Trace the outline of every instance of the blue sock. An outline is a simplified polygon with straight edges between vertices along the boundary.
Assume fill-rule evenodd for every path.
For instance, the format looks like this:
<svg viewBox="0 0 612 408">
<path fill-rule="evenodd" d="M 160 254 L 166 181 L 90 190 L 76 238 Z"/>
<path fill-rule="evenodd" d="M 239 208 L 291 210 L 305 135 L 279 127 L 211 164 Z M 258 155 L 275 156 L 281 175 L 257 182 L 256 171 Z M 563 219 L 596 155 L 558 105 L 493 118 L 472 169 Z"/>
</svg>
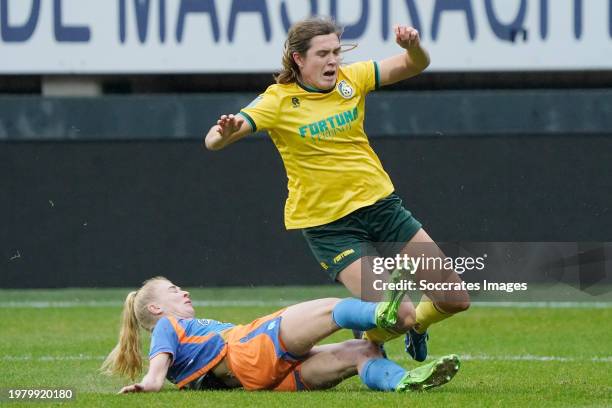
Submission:
<svg viewBox="0 0 612 408">
<path fill-rule="evenodd" d="M 346 298 L 337 303 L 332 312 L 332 317 L 338 326 L 342 328 L 352 329 L 366 331 L 376 327 L 376 314 L 375 312 L 377 303 L 367 302 L 352 298 Z"/>
<path fill-rule="evenodd" d="M 392 361 L 382 358 L 375 358 L 367 361 L 362 368 L 360 375 L 362 382 L 372 390 L 387 391 L 394 391 L 397 387 L 400 381 L 406 373 L 406 370 Z"/>
</svg>

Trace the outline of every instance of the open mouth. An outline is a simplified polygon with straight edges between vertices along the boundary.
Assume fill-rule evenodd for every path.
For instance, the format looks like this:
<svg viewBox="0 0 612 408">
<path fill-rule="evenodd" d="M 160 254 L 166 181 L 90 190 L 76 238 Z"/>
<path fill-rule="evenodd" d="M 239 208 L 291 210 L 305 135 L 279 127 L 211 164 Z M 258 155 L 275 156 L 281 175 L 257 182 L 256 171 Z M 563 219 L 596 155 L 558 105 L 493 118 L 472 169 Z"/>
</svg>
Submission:
<svg viewBox="0 0 612 408">
<path fill-rule="evenodd" d="M 336 72 L 335 70 L 326 70 L 328 71 L 324 71 L 323 75 L 327 78 L 333 78 Z"/>
</svg>

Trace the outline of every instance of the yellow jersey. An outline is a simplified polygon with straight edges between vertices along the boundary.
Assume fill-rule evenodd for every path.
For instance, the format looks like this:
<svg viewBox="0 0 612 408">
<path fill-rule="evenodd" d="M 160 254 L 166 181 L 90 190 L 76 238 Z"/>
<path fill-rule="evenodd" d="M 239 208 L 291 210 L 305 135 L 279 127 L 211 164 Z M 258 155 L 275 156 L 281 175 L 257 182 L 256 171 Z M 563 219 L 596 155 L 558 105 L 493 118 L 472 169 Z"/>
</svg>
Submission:
<svg viewBox="0 0 612 408">
<path fill-rule="evenodd" d="M 280 153 L 285 167 L 288 179 L 288 196 L 285 206 L 285 225 L 287 229 L 306 228 L 330 223 L 358 209 L 372 204 L 395 191 L 392 182 L 372 148 L 364 131 L 365 97 L 371 91 L 377 88 L 379 83 L 378 66 L 373 60 L 340 67 L 336 86 L 328 91 L 313 90 L 299 83 L 272 85 L 239 113 L 250 123 L 253 131 L 266 130 Z"/>
</svg>

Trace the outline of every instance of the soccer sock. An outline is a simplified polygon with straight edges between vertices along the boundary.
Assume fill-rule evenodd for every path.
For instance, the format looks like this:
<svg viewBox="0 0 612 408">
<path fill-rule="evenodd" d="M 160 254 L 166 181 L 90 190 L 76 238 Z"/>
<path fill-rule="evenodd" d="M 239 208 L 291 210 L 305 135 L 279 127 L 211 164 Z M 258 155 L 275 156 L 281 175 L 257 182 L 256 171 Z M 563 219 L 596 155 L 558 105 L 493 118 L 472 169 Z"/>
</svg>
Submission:
<svg viewBox="0 0 612 408">
<path fill-rule="evenodd" d="M 443 320 L 447 318 L 452 316 L 453 314 L 449 313 L 445 313 L 441 311 L 436 307 L 434 303 L 429 300 L 421 300 L 421 301 L 416 308 L 416 324 L 414 330 L 418 333 L 423 334 L 428 328 L 432 324 Z"/>
<path fill-rule="evenodd" d="M 393 329 L 377 328 L 379 327 L 368 330 L 364 333 L 364 338 L 377 344 L 382 344 L 388 341 L 398 337 L 404 334 L 403 332 L 398 332 Z"/>
<path fill-rule="evenodd" d="M 377 303 L 370 302 L 366 302 L 353 298 L 348 298 L 342 300 L 337 303 L 332 312 L 332 317 L 338 326 L 342 328 L 353 329 L 365 331 L 376 327 L 376 311 Z"/>
<path fill-rule="evenodd" d="M 399 383 L 406 373 L 406 370 L 394 362 L 383 358 L 375 358 L 367 361 L 363 366 L 359 375 L 363 383 L 370 389 L 382 391 L 392 391 L 396 389 Z"/>
</svg>

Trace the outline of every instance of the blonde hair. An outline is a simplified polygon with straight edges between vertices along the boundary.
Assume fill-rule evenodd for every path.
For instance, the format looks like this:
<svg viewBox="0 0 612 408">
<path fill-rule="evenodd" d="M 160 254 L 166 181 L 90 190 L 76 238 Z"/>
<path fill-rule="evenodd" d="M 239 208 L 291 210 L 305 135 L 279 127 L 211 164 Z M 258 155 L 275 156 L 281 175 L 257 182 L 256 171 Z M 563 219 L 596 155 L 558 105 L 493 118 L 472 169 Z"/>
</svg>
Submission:
<svg viewBox="0 0 612 408">
<path fill-rule="evenodd" d="M 148 306 L 155 301 L 155 288 L 157 283 L 161 281 L 169 281 L 164 277 L 158 276 L 145 281 L 139 290 L 130 292 L 125 299 L 122 315 L 118 343 L 104 361 L 100 369 L 104 373 L 108 375 L 118 375 L 128 377 L 132 379 L 136 378 L 142 371 L 142 365 L 140 327 L 150 332 L 156 324 L 159 317 L 154 315 L 148 310 Z"/>
<path fill-rule="evenodd" d="M 311 40 L 316 36 L 336 33 L 339 40 L 343 30 L 332 20 L 328 18 L 318 17 L 314 17 L 294 23 L 289 31 L 284 46 L 282 61 L 282 69 L 275 77 L 276 82 L 280 84 L 286 84 L 296 82 L 301 74 L 299 68 L 292 56 L 296 52 L 304 57 L 310 47 Z"/>
</svg>

